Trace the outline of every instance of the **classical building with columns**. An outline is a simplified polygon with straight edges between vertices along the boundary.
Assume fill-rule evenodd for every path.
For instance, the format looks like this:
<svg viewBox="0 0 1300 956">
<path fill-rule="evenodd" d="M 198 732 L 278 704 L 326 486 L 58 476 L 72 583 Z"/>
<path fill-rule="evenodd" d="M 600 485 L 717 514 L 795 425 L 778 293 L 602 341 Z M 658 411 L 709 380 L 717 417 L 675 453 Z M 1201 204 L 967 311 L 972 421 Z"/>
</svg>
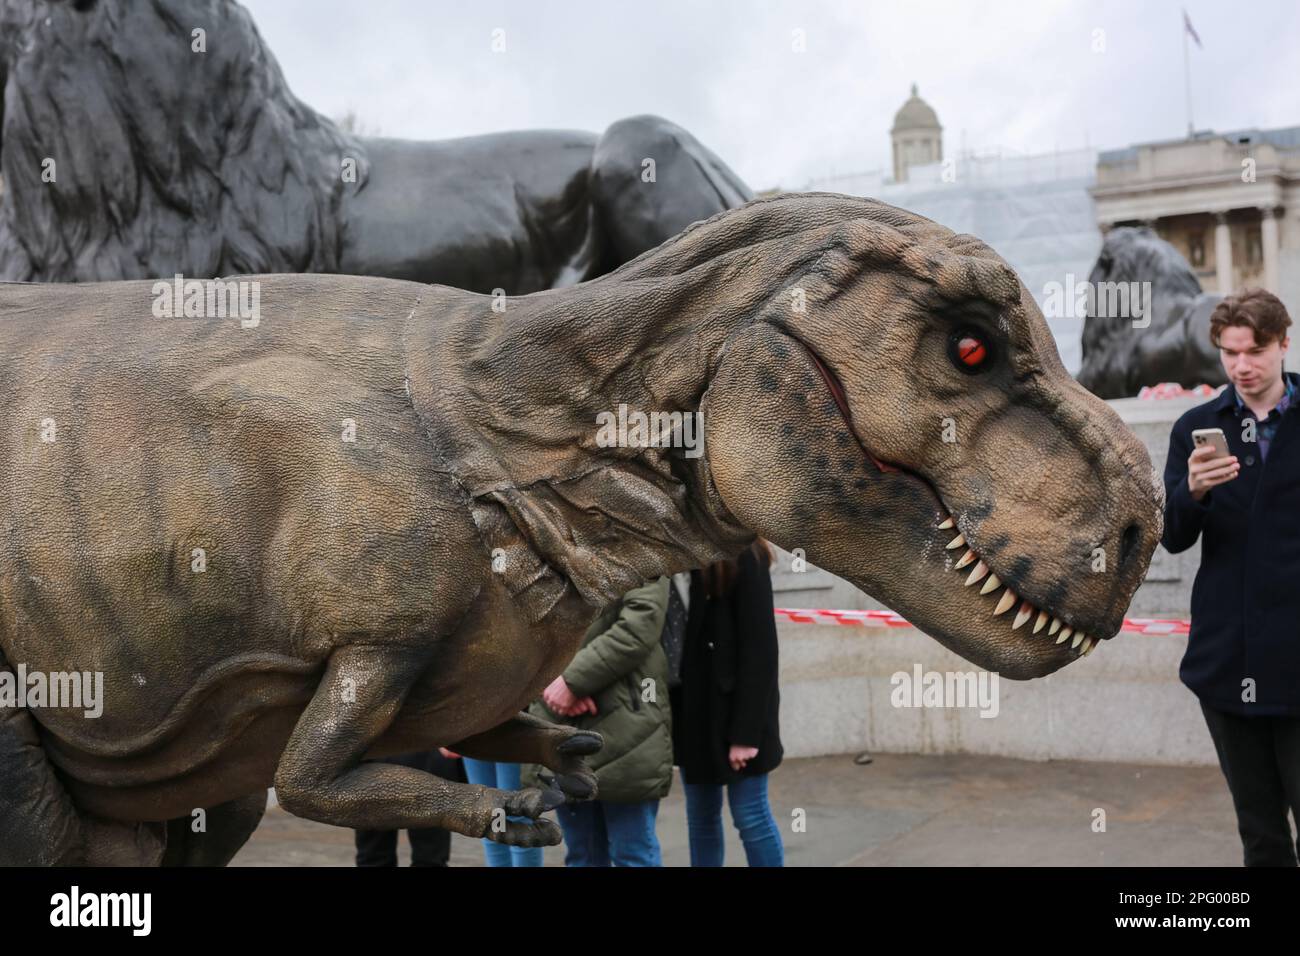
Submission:
<svg viewBox="0 0 1300 956">
<path fill-rule="evenodd" d="M 1186 139 L 1145 143 L 1099 152 L 1088 148 L 1032 155 L 960 153 L 943 164 L 942 129 L 935 111 L 919 96 L 914 83 L 911 96 L 896 113 L 890 133 L 893 177 L 885 168 L 811 179 L 805 188 L 874 197 L 924 215 L 957 231 L 978 235 L 1011 263 L 1041 307 L 1048 287 L 1087 277 L 1101 247 L 1104 232 L 1117 225 L 1148 225 L 1187 258 L 1206 292 L 1224 292 L 1259 285 L 1280 295 L 1296 322 L 1296 346 L 1288 351 L 1287 368 L 1300 371 L 1300 127 L 1220 133 L 1200 132 Z M 1080 364 L 1081 316 L 1046 315 L 1065 365 L 1073 373 Z"/>
<path fill-rule="evenodd" d="M 912 83 L 910 96 L 896 113 L 891 130 L 891 139 L 894 182 L 908 182 L 908 171 L 910 167 L 930 164 L 942 161 L 942 129 L 934 109 L 919 97 L 917 83 Z"/>
<path fill-rule="evenodd" d="M 1206 291 L 1226 293 L 1248 286 L 1261 286 L 1282 297 L 1293 317 L 1300 321 L 1300 126 L 1268 130 L 1250 129 L 1226 133 L 1199 132 L 1186 139 L 1140 144 L 1099 154 L 1095 186 L 1090 190 L 1101 230 L 1124 225 L 1148 225 L 1185 255 Z"/>
</svg>

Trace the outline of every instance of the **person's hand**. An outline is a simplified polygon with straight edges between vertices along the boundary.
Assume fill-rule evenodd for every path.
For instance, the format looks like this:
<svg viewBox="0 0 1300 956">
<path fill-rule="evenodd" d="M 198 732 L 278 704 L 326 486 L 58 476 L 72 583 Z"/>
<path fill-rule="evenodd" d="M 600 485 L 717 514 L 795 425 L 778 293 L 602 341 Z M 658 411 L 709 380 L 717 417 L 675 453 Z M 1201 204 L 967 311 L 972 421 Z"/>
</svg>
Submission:
<svg viewBox="0 0 1300 956">
<path fill-rule="evenodd" d="M 555 711 L 563 716 L 570 717 L 578 716 L 585 713 L 596 714 L 597 710 L 594 700 L 590 697 L 586 697 L 577 701 L 575 705 L 563 711 Z"/>
<path fill-rule="evenodd" d="M 438 749 L 440 754 L 447 759 L 460 759 L 461 755 L 455 753 L 444 747 L 439 747 Z"/>
<path fill-rule="evenodd" d="M 1236 456 L 1216 457 L 1215 449 L 1208 445 L 1203 445 L 1192 452 L 1188 460 L 1188 486 L 1193 498 L 1198 501 L 1202 500 L 1207 492 L 1213 487 L 1236 478 L 1240 469 Z"/>
<path fill-rule="evenodd" d="M 563 673 L 550 683 L 542 693 L 542 701 L 552 710 L 561 717 L 572 717 L 583 712 L 577 706 L 582 703 L 573 693 L 564 682 Z"/>
<path fill-rule="evenodd" d="M 732 745 L 729 749 L 728 760 L 733 771 L 739 771 L 745 767 L 748 761 L 757 756 L 759 748 L 744 746 Z"/>
</svg>

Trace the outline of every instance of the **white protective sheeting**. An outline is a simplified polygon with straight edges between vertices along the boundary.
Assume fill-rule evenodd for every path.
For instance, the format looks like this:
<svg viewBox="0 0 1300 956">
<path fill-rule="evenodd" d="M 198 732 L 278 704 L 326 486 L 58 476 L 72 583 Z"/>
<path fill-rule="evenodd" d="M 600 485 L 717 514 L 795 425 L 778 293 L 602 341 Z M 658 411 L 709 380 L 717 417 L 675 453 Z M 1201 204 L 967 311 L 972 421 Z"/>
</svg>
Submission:
<svg viewBox="0 0 1300 956">
<path fill-rule="evenodd" d="M 807 189 L 873 197 L 930 218 L 958 232 L 973 234 L 996 250 L 1017 272 L 1041 308 L 1050 283 L 1057 283 L 1068 292 L 1071 282 L 1085 282 L 1102 245 L 1102 237 L 1088 190 L 1095 182 L 1096 150 L 1086 150 L 1021 157 L 968 157 L 955 160 L 945 173 L 945 163 L 910 168 L 907 183 L 892 183 L 873 173 L 828 177 L 810 182 Z M 1081 364 L 1080 343 L 1083 317 L 1050 314 L 1043 310 L 1066 368 L 1073 374 Z"/>
</svg>

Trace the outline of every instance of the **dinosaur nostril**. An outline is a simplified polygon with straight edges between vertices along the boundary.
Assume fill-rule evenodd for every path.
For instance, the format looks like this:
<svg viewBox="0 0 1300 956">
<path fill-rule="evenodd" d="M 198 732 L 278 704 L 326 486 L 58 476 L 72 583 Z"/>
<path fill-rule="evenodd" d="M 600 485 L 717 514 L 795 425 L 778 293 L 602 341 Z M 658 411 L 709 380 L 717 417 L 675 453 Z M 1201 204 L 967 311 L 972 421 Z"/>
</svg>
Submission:
<svg viewBox="0 0 1300 956">
<path fill-rule="evenodd" d="M 1121 570 L 1126 565 L 1138 542 L 1141 534 L 1141 529 L 1138 524 L 1132 523 L 1125 528 L 1121 536 L 1119 554 L 1119 563 Z"/>
</svg>

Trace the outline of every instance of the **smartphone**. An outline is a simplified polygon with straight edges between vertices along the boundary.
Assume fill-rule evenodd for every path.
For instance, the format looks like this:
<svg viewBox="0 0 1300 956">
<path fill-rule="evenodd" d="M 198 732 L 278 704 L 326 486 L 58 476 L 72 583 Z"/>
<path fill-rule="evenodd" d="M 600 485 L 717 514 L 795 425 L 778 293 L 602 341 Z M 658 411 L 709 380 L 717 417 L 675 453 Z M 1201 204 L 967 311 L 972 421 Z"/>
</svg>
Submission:
<svg viewBox="0 0 1300 956">
<path fill-rule="evenodd" d="M 1226 457 L 1230 455 L 1224 431 L 1220 428 L 1208 428 L 1206 429 L 1197 429 L 1192 432 L 1193 443 L 1199 448 L 1208 445 L 1216 450 L 1215 458 Z"/>
</svg>

